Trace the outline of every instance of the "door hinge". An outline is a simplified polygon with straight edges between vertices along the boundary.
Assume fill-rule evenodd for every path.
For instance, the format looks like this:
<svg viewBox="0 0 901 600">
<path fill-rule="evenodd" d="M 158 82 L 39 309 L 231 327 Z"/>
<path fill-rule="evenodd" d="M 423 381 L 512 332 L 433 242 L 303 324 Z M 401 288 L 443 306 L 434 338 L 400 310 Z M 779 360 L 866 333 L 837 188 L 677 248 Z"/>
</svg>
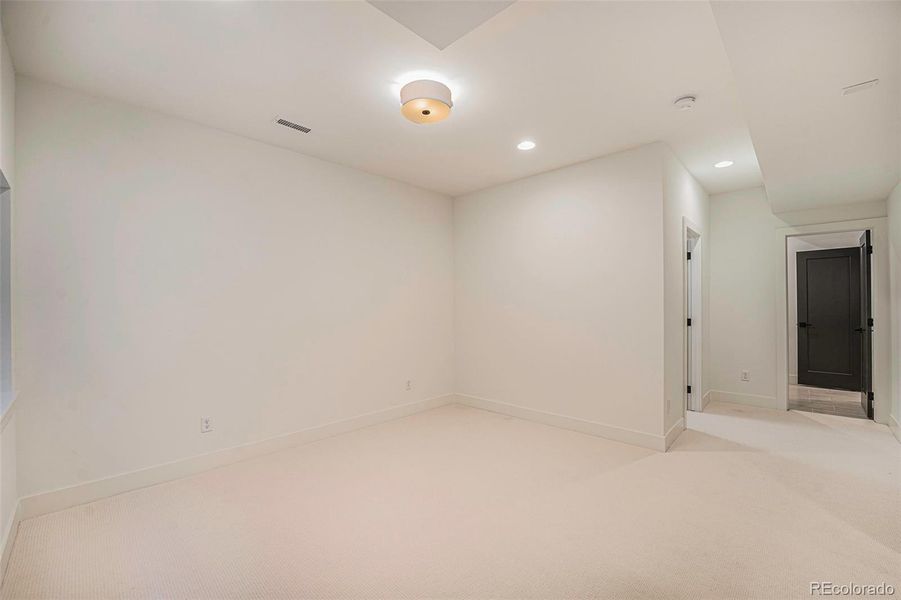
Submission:
<svg viewBox="0 0 901 600">
<path fill-rule="evenodd" d="M 687 318 L 687 326 L 692 326 L 692 320 L 691 318 Z"/>
<path fill-rule="evenodd" d="M 867 395 L 868 399 L 870 402 L 874 401 L 874 392 L 870 391 L 871 392 L 867 392 Z"/>
<path fill-rule="evenodd" d="M 692 386 L 690 385 L 688 385 L 687 388 L 687 393 L 690 394 L 691 394 L 692 390 Z"/>
<path fill-rule="evenodd" d="M 867 248 L 867 254 L 873 255 L 873 247 L 872 245 L 868 245 Z"/>
<path fill-rule="evenodd" d="M 871 317 L 867 319 L 867 323 L 868 327 L 873 327 L 874 325 L 874 319 Z"/>
<path fill-rule="evenodd" d="M 687 260 L 689 260 L 690 262 L 692 255 L 690 251 L 688 252 L 687 253 Z"/>
</svg>

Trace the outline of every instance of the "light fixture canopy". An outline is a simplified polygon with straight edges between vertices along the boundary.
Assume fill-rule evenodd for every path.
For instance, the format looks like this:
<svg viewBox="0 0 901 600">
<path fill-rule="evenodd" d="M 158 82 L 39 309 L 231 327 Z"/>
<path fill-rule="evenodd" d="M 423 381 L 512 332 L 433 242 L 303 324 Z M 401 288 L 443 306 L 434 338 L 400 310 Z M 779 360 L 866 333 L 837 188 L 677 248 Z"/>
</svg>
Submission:
<svg viewBox="0 0 901 600">
<path fill-rule="evenodd" d="M 526 151 L 534 149 L 536 147 L 536 143 L 531 140 L 524 140 L 517 144 L 517 148 L 520 150 Z"/>
<path fill-rule="evenodd" d="M 449 116 L 453 104 L 450 89 L 445 85 L 437 81 L 424 79 L 410 82 L 403 86 L 400 92 L 401 112 L 408 120 L 418 124 L 436 123 L 445 119 Z"/>
<path fill-rule="evenodd" d="M 734 164 L 734 161 L 728 160 L 724 160 L 716 163 L 713 166 L 718 169 L 730 167 Z"/>
</svg>

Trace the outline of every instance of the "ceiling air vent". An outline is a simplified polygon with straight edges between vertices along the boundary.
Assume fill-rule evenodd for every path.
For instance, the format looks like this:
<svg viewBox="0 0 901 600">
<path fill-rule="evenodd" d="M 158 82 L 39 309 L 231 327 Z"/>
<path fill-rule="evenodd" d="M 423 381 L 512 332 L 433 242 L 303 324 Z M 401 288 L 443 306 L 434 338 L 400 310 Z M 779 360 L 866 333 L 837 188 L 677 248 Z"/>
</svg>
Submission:
<svg viewBox="0 0 901 600">
<path fill-rule="evenodd" d="M 277 118 L 276 121 L 277 124 L 297 130 L 303 133 L 310 133 L 311 129 L 302 125 L 292 122 L 282 118 Z"/>
</svg>

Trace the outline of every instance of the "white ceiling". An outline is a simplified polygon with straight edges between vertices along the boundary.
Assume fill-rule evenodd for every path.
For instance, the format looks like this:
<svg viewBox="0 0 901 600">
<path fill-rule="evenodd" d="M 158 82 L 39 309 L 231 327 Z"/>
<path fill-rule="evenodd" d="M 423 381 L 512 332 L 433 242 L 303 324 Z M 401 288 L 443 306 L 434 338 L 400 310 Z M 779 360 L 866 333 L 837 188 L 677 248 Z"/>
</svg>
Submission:
<svg viewBox="0 0 901 600">
<path fill-rule="evenodd" d="M 709 192 L 716 193 L 764 184 L 776 212 L 885 198 L 898 179 L 901 162 L 901 2 L 583 2 L 362 2 L 53 2 L 4 0 L 2 21 L 17 71 L 23 74 L 154 109 L 273 144 L 452 195 L 456 195 L 655 141 L 666 141 Z M 447 121 L 429 126 L 412 125 L 400 116 L 398 92 L 404 82 L 425 76 L 444 80 L 454 91 L 455 110 Z M 881 83 L 873 89 L 843 98 L 841 87 L 877 77 Z M 684 94 L 698 95 L 697 108 L 687 112 L 674 111 L 671 101 Z M 277 115 L 313 128 L 305 135 L 273 124 Z M 516 143 L 527 138 L 538 142 L 533 152 L 516 151 Z M 727 158 L 736 162 L 730 169 L 713 169 L 713 163 Z"/>
<path fill-rule="evenodd" d="M 901 2 L 714 2 L 714 11 L 735 76 L 766 185 L 767 194 L 775 212 L 885 199 L 898 181 L 899 176 L 901 77 Z M 843 87 L 876 78 L 881 80 L 876 88 L 842 97 Z"/>
<path fill-rule="evenodd" d="M 453 195 L 655 141 L 667 141 L 689 169 L 711 193 L 759 185 L 760 174 L 727 59 L 709 3 L 696 2 L 516 2 L 441 51 L 367 2 L 3 2 L 2 21 L 18 73 L 162 111 L 232 132 Z M 455 109 L 447 122 L 417 127 L 401 118 L 397 93 L 401 83 L 431 73 L 447 81 L 455 92 Z M 698 106 L 690 113 L 673 110 L 671 101 L 687 92 L 698 95 Z M 307 136 L 272 124 L 277 115 L 313 128 Z M 527 153 L 514 148 L 524 138 L 534 139 L 539 147 Z M 733 168 L 717 170 L 711 164 L 724 158 L 736 161 Z"/>
<path fill-rule="evenodd" d="M 859 230 L 857 231 L 837 232 L 799 236 L 793 236 L 788 238 L 789 249 L 802 250 L 843 248 L 859 246 L 859 240 L 865 231 Z"/>
<path fill-rule="evenodd" d="M 468 0 L 464 2 L 457 0 L 433 0 L 416 2 L 408 0 L 366 0 L 371 4 L 439 49 L 445 48 L 512 4 L 514 0 Z"/>
</svg>

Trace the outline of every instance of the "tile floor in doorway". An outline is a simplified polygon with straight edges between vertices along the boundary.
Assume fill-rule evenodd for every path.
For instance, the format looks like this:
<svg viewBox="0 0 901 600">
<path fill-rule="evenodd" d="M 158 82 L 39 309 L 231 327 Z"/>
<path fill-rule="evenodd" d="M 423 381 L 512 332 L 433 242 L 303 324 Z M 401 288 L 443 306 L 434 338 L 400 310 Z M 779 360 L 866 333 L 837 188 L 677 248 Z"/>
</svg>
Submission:
<svg viewBox="0 0 901 600">
<path fill-rule="evenodd" d="M 861 405 L 860 398 L 860 392 L 820 388 L 791 384 L 789 388 L 789 409 L 794 410 L 866 419 L 867 417 Z"/>
</svg>

